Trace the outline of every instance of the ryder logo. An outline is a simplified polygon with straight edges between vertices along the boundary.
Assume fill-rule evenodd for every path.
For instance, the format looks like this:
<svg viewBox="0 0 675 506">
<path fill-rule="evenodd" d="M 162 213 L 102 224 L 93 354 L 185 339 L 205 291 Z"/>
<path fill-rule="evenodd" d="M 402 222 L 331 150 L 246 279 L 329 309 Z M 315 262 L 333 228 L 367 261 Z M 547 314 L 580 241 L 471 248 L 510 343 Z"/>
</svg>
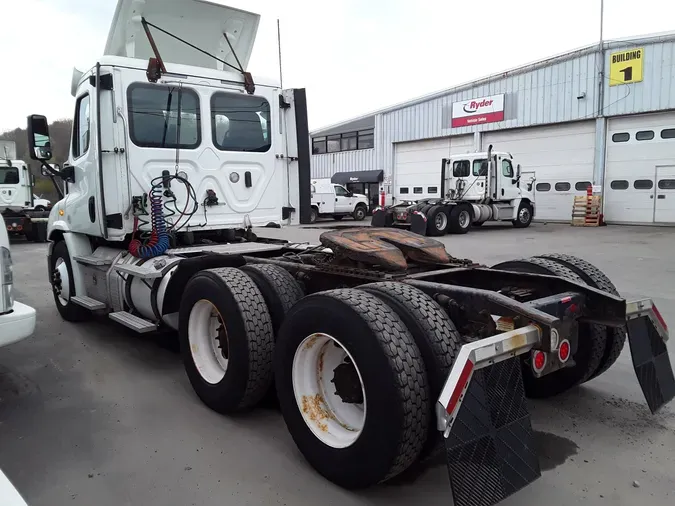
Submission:
<svg viewBox="0 0 675 506">
<path fill-rule="evenodd" d="M 453 103 L 452 112 L 451 127 L 456 128 L 466 126 L 471 126 L 501 121 L 504 121 L 504 94 L 486 97 L 474 98 L 465 101 Z"/>
</svg>

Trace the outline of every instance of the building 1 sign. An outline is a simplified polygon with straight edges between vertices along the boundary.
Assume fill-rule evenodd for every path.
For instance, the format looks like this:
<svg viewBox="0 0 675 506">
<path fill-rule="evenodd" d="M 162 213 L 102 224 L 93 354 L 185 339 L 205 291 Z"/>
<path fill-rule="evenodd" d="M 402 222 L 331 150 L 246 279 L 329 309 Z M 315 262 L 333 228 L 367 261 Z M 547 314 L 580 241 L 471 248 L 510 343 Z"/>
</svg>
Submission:
<svg viewBox="0 0 675 506">
<path fill-rule="evenodd" d="M 644 48 L 632 48 L 624 51 L 612 53 L 610 59 L 609 86 L 615 86 L 643 81 L 643 72 Z"/>
<path fill-rule="evenodd" d="M 504 121 L 504 94 L 485 97 L 474 98 L 464 101 L 452 103 L 452 117 L 451 124 L 452 128 Z"/>
</svg>

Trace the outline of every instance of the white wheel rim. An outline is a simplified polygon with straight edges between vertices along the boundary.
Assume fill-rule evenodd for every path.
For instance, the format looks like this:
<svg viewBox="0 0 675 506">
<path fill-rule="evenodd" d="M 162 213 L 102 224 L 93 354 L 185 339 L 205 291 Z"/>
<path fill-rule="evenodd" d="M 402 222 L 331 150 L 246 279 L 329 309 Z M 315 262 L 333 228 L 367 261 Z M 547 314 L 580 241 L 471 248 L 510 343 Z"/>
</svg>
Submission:
<svg viewBox="0 0 675 506">
<path fill-rule="evenodd" d="M 448 220 L 446 215 L 444 212 L 440 212 L 436 215 L 435 220 L 435 225 L 437 229 L 438 230 L 442 230 L 446 228 L 447 224 L 447 220 Z"/>
<path fill-rule="evenodd" d="M 203 299 L 194 304 L 191 310 L 188 321 L 188 339 L 193 361 L 201 377 L 209 384 L 216 384 L 224 378 L 228 366 L 229 346 L 224 320 L 218 310 L 210 301 Z"/>
<path fill-rule="evenodd" d="M 66 262 L 63 258 L 59 257 L 56 261 L 55 266 L 55 274 L 57 272 L 60 279 L 61 287 L 56 291 L 57 295 L 58 301 L 61 305 L 65 306 L 68 304 L 70 297 L 70 283 L 68 271 Z"/>
<path fill-rule="evenodd" d="M 459 224 L 461 228 L 465 228 L 469 226 L 470 222 L 470 217 L 468 211 L 462 211 L 459 215 Z"/>
<path fill-rule="evenodd" d="M 316 437 L 323 443 L 333 448 L 345 448 L 352 445 L 359 437 L 363 429 L 366 415 L 366 399 L 362 376 L 355 361 L 351 355 L 338 340 L 328 334 L 318 333 L 309 336 L 302 341 L 295 353 L 292 369 L 293 388 L 297 404 L 304 421 Z M 350 361 L 357 374 L 360 385 L 362 403 L 344 402 L 342 397 L 337 394 L 334 381 L 336 368 L 349 362 Z M 341 371 L 347 370 L 342 366 Z"/>
</svg>

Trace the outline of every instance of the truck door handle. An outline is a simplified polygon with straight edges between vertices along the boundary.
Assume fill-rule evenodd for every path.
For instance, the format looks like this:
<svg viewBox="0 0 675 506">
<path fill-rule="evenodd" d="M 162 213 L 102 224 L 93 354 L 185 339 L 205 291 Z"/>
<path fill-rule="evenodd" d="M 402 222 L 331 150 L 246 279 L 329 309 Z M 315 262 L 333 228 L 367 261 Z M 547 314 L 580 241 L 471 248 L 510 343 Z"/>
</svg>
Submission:
<svg viewBox="0 0 675 506">
<path fill-rule="evenodd" d="M 95 197 L 91 196 L 88 201 L 88 208 L 90 220 L 93 223 L 95 223 L 96 214 L 95 211 Z"/>
<path fill-rule="evenodd" d="M 650 199 L 653 199 L 654 197 L 654 195 L 650 195 Z"/>
<path fill-rule="evenodd" d="M 338 202 L 338 198 L 337 199 L 336 197 L 335 202 Z"/>
<path fill-rule="evenodd" d="M 657 198 L 660 199 L 664 199 L 667 197 L 664 195 L 658 195 Z"/>
</svg>

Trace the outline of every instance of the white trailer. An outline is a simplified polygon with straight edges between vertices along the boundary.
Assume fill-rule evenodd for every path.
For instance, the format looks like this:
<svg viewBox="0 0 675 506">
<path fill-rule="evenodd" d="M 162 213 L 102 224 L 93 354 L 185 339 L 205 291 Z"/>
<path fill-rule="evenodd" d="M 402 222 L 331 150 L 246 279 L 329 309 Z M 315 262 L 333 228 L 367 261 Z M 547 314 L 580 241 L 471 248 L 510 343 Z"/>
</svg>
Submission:
<svg viewBox="0 0 675 506">
<path fill-rule="evenodd" d="M 176 330 L 187 375 L 198 397 L 213 410 L 225 414 L 253 408 L 274 386 L 286 426 L 303 455 L 319 473 L 340 486 L 360 489 L 389 479 L 445 449 L 455 505 L 493 505 L 537 478 L 540 473 L 524 394 L 542 397 L 556 395 L 603 372 L 615 362 L 628 334 L 638 375 L 652 411 L 675 397 L 675 382 L 666 351 L 667 327 L 650 300 L 626 304 L 603 274 L 580 259 L 559 255 L 505 263 L 492 270 L 448 255 L 441 243 L 405 231 L 365 228 L 323 233 L 320 245 L 293 244 L 255 236 L 253 228 L 310 222 L 310 154 L 304 90 L 284 90 L 245 72 L 259 18 L 254 14 L 198 0 L 119 0 L 105 54 L 90 70 L 75 75 L 73 91 L 76 106 L 70 163 L 58 172 L 48 165 L 48 128 L 45 116 L 29 116 L 28 139 L 32 154 L 55 176 L 68 181 L 68 195 L 53 207 L 49 221 L 49 276 L 57 309 L 63 318 L 74 323 L 99 313 L 142 334 L 164 328 Z M 509 320 L 512 330 L 500 334 L 491 315 Z M 481 419 L 481 429 L 469 433 L 463 428 Z M 515 409 L 499 410 L 506 402 Z"/>
<path fill-rule="evenodd" d="M 473 226 L 480 226 L 489 221 L 509 221 L 517 228 L 527 228 L 535 216 L 534 172 L 523 172 L 510 153 L 493 151 L 491 145 L 487 152 L 468 153 L 441 160 L 440 182 L 441 198 L 404 202 L 391 207 L 375 210 L 372 225 L 376 227 L 391 226 L 410 229 L 421 235 L 439 236 L 449 233 L 464 234 Z"/>
</svg>

